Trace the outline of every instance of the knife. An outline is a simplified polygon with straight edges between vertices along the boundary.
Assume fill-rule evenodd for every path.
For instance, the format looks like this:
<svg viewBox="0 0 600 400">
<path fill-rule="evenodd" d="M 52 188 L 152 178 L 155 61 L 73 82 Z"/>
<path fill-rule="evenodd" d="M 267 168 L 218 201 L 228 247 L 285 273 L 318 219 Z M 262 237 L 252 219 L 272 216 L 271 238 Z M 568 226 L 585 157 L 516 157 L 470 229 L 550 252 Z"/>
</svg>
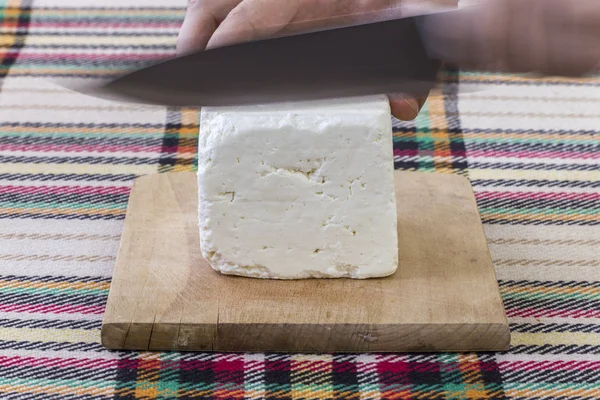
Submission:
<svg viewBox="0 0 600 400">
<path fill-rule="evenodd" d="M 436 19 L 448 20 L 456 17 L 461 10 L 455 10 L 374 22 L 238 44 L 202 51 L 164 61 L 132 72 L 85 92 L 100 97 L 139 103 L 174 106 L 228 106 L 360 96 L 387 93 L 402 93 L 408 95 L 424 95 L 434 87 L 441 63 L 434 50 L 441 46 L 432 44 L 436 39 L 422 28 Z"/>
</svg>

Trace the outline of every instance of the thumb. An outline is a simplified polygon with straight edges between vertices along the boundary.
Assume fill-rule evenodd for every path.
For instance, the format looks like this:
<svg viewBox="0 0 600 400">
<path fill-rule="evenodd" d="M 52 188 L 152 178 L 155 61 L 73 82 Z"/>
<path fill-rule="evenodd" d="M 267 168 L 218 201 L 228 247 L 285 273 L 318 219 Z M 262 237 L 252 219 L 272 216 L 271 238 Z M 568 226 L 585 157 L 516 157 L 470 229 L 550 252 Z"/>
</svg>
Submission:
<svg viewBox="0 0 600 400">
<path fill-rule="evenodd" d="M 418 115 L 426 100 L 427 100 L 427 96 L 421 96 L 416 98 L 412 97 L 408 97 L 401 94 L 389 94 L 388 97 L 390 102 L 391 112 L 397 119 L 404 121 L 409 121 L 415 119 Z"/>
</svg>

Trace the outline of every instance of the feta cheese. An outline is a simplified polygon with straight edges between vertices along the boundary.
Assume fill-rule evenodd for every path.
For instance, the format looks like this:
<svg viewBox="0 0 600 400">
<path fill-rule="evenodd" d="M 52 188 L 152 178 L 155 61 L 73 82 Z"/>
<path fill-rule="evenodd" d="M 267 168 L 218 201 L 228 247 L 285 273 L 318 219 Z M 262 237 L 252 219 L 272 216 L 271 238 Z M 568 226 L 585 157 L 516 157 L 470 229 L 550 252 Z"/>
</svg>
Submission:
<svg viewBox="0 0 600 400">
<path fill-rule="evenodd" d="M 396 272 L 398 261 L 398 250 L 391 121 L 389 104 L 385 96 L 371 96 L 353 99 L 225 108 L 206 108 L 202 109 L 198 156 L 199 220 L 202 254 L 213 268 L 223 273 L 261 278 L 283 279 L 348 277 L 361 279 L 386 276 Z"/>
</svg>

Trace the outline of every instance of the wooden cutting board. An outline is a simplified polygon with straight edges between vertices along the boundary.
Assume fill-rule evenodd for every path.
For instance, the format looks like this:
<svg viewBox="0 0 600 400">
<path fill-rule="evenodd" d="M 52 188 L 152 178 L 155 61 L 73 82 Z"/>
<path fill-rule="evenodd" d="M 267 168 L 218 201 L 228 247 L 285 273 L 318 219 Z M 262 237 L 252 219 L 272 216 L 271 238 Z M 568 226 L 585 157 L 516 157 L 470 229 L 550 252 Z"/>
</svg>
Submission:
<svg viewBox="0 0 600 400">
<path fill-rule="evenodd" d="M 463 351 L 505 350 L 509 346 L 510 334 L 491 259 L 472 189 L 467 179 L 458 176 L 430 173 L 396 172 L 396 189 L 398 210 L 399 268 L 393 277 L 365 280 L 340 279 L 281 281 L 226 276 L 212 270 L 201 256 L 197 223 L 197 186 L 195 173 L 174 173 L 144 176 L 136 181 L 131 192 L 122 238 L 102 327 L 102 344 L 112 349 L 159 350 L 329 352 Z"/>
</svg>

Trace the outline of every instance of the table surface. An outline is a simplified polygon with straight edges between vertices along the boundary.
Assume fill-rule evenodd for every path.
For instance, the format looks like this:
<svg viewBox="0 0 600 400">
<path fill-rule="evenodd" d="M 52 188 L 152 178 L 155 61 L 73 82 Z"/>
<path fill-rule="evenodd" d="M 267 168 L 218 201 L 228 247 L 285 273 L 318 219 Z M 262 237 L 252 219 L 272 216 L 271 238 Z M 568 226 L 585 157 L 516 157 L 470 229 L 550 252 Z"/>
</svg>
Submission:
<svg viewBox="0 0 600 400">
<path fill-rule="evenodd" d="M 89 80 L 138 65 L 142 61 L 172 55 L 185 4 L 184 0 L 166 3 L 155 0 L 77 0 L 9 0 L 2 3 L 0 47 L 0 341 L 0 399 L 135 398 L 294 398 L 317 399 L 338 397 L 371 398 L 549 398 L 561 396 L 585 399 L 600 398 L 600 142 L 600 78 L 534 80 L 524 77 L 445 72 L 444 96 L 432 97 L 416 121 L 394 124 L 394 150 L 397 169 L 461 174 L 472 180 L 512 330 L 512 347 L 508 352 L 461 354 L 324 354 L 320 355 L 123 352 L 106 351 L 100 344 L 100 327 L 120 237 L 129 192 L 134 177 L 155 172 L 194 171 L 198 120 L 198 111 L 112 103 L 69 92 L 51 81 L 64 76 Z M 480 90 L 456 95 L 476 83 Z"/>
</svg>

